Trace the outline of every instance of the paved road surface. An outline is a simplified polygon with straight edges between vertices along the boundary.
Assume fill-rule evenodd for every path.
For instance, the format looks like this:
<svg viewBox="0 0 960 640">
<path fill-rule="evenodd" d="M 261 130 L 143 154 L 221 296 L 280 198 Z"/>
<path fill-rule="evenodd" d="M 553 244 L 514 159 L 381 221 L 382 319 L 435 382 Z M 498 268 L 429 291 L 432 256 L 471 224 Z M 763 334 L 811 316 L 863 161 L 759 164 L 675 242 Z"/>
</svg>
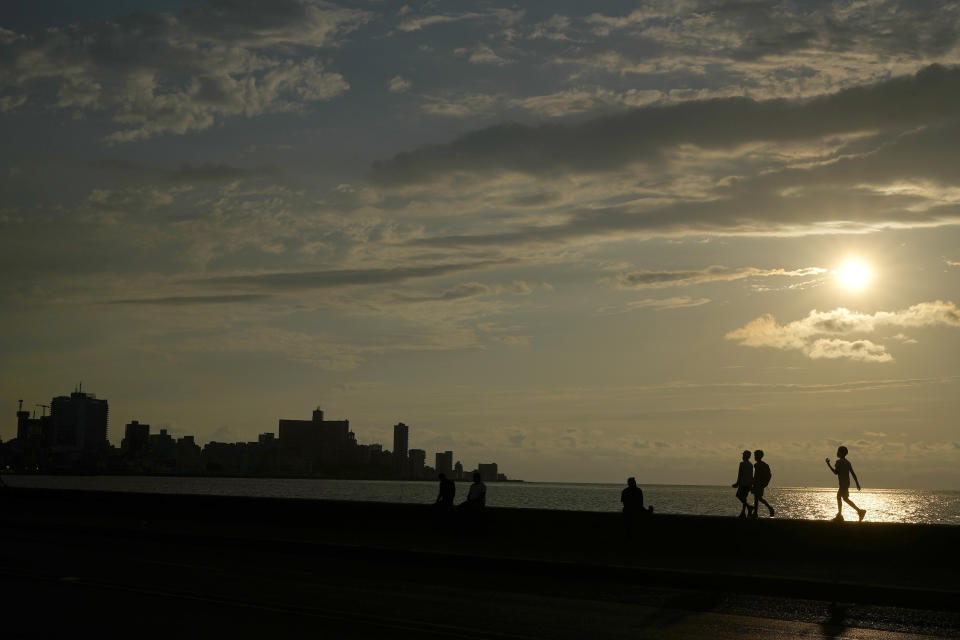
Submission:
<svg viewBox="0 0 960 640">
<path fill-rule="evenodd" d="M 281 545 L 269 550 L 196 541 L 172 543 L 79 533 L 23 530 L 14 527 L 0 530 L 0 588 L 3 594 L 3 633 L 8 637 L 45 637 L 78 632 L 126 633 L 131 637 L 217 637 L 444 638 L 700 638 L 776 640 L 794 638 L 898 639 L 960 636 L 959 614 L 742 595 L 550 576 L 525 575 L 458 567 L 454 557 L 446 567 L 356 550 L 317 549 L 316 553 L 289 552 Z"/>
</svg>

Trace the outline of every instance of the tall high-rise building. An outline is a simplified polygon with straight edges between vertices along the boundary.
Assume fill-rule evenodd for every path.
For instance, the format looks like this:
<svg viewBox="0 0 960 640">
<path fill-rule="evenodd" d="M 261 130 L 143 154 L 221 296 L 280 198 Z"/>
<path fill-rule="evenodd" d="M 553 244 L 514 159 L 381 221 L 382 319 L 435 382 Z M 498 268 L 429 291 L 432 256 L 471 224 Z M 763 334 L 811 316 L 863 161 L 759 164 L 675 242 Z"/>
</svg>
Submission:
<svg viewBox="0 0 960 640">
<path fill-rule="evenodd" d="M 464 471 L 462 463 L 458 460 L 454 466 L 454 480 L 463 480 L 463 471 Z"/>
<path fill-rule="evenodd" d="M 444 473 L 449 478 L 453 477 L 453 451 L 436 452 L 436 471 L 439 473 Z"/>
<path fill-rule="evenodd" d="M 89 452 L 102 450 L 108 446 L 107 436 L 108 422 L 108 402 L 104 399 L 98 399 L 92 394 L 75 391 L 69 396 L 59 396 L 51 400 L 51 418 L 53 434 L 53 452 Z"/>
<path fill-rule="evenodd" d="M 409 427 L 401 422 L 394 426 L 394 434 L 393 449 L 394 465 L 398 473 L 405 473 L 408 455 L 408 449 Z"/>
</svg>

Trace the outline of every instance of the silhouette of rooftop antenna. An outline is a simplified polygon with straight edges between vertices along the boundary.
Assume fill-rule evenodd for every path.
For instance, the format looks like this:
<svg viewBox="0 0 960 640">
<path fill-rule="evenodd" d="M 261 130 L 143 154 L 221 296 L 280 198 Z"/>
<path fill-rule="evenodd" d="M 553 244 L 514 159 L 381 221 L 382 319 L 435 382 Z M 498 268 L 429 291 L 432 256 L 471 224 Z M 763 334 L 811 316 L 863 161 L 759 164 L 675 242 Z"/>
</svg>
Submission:
<svg viewBox="0 0 960 640">
<path fill-rule="evenodd" d="M 18 412 L 22 412 L 22 407 L 23 401 L 24 400 L 20 399 L 18 401 Z"/>
<path fill-rule="evenodd" d="M 47 406 L 49 405 L 39 404 L 34 405 L 37 407 L 41 407 L 42 409 L 42 417 L 46 417 L 46 411 L 51 407 Z"/>
</svg>

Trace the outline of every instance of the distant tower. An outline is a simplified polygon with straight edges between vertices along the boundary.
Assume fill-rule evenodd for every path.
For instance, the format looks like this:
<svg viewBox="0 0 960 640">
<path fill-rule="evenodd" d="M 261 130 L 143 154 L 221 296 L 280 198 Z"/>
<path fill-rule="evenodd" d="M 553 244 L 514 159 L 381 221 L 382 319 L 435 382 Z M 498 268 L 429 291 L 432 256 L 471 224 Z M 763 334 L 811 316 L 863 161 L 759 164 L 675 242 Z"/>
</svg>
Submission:
<svg viewBox="0 0 960 640">
<path fill-rule="evenodd" d="M 454 475 L 456 480 L 463 480 L 463 467 L 462 463 L 458 460 L 454 466 Z"/>
<path fill-rule="evenodd" d="M 408 447 L 409 427 L 401 422 L 394 426 L 394 435 L 393 448 L 394 464 L 398 473 L 403 474 L 405 470 L 408 456 Z"/>
</svg>

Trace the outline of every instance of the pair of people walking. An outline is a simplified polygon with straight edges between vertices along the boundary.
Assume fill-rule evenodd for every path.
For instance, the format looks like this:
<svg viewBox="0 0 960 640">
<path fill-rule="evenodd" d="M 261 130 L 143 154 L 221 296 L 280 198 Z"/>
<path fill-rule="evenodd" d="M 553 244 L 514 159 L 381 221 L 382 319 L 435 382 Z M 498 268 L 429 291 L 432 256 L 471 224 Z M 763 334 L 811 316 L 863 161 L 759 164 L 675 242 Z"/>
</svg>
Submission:
<svg viewBox="0 0 960 640">
<path fill-rule="evenodd" d="M 763 498 L 765 489 L 773 478 L 769 465 L 763 461 L 764 452 L 758 449 L 752 453 L 756 461 L 756 465 L 750 463 L 751 451 L 745 450 L 742 454 L 742 460 L 739 466 L 737 481 L 731 486 L 737 489 L 736 497 L 741 503 L 741 511 L 738 517 L 743 518 L 749 517 L 758 518 L 758 507 L 761 502 L 768 508 L 770 518 L 774 516 L 776 510 Z M 748 505 L 748 497 L 753 494 L 753 505 Z"/>
</svg>

